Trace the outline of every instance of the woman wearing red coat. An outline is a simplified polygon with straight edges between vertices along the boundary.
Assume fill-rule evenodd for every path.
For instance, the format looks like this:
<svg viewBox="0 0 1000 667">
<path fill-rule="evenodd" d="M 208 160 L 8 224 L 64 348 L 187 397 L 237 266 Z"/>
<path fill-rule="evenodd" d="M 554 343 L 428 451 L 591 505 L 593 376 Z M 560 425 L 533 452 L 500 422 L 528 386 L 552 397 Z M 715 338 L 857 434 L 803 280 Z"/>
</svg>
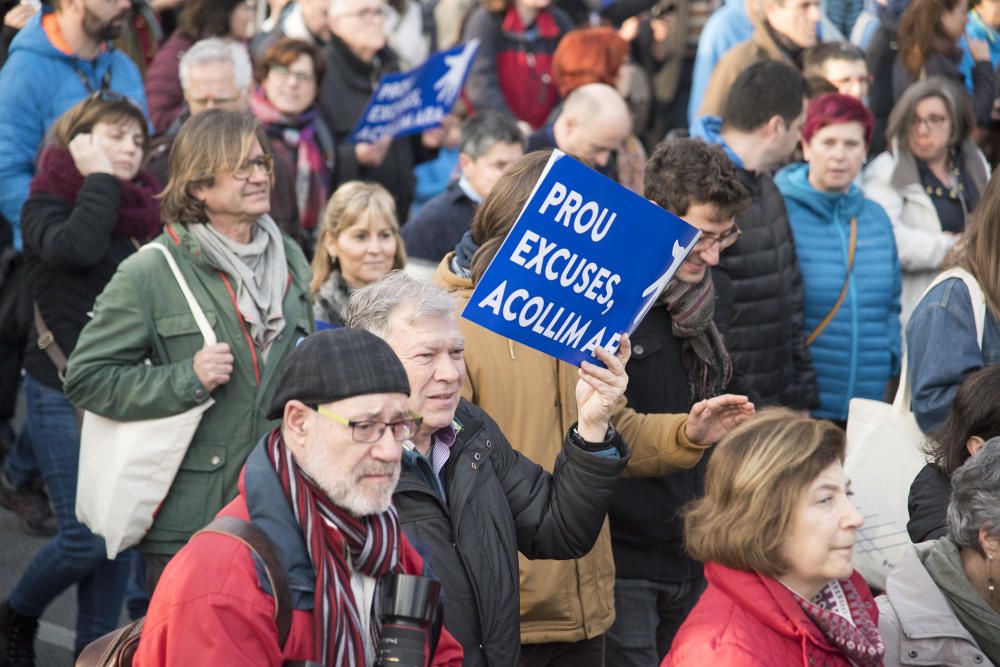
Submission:
<svg viewBox="0 0 1000 667">
<path fill-rule="evenodd" d="M 766 410 L 734 430 L 718 444 L 708 466 L 705 497 L 692 505 L 685 518 L 687 548 L 695 558 L 704 561 L 708 587 L 683 625 L 661 667 L 728 667 L 732 666 L 881 667 L 885 648 L 877 630 L 878 610 L 862 577 L 852 569 L 851 557 L 862 518 L 850 501 L 850 483 L 844 472 L 845 433 L 829 422 L 813 420 L 784 409 Z"/>
</svg>

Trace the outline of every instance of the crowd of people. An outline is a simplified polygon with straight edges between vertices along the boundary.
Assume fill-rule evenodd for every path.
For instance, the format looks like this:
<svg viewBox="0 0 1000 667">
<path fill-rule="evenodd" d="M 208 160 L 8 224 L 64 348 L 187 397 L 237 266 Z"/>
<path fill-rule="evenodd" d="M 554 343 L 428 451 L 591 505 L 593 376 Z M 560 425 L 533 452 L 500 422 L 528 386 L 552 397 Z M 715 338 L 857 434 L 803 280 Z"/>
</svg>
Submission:
<svg viewBox="0 0 1000 667">
<path fill-rule="evenodd" d="M 131 665 L 400 664 L 455 666 L 1000 665 L 1000 597 L 991 567 L 1000 555 L 1000 335 L 1000 182 L 990 175 L 1000 156 L 1000 0 L 510 0 L 0 0 L 0 505 L 16 514 L 23 532 L 48 539 L 0 602 L 0 667 L 34 667 L 39 619 L 58 595 L 76 586 L 75 656 L 129 619 L 145 618 Z M 634 331 L 578 368 L 460 317 L 543 175 L 557 149 L 696 227 L 701 235 Z M 76 516 L 82 424 L 93 414 L 118 423 L 160 419 L 194 410 L 202 416 L 142 541 L 110 558 L 106 541 Z M 901 380 L 925 440 L 926 463 L 909 488 L 908 550 L 877 589 L 851 565 L 864 519 L 852 503 L 845 430 L 853 398 L 891 401 Z M 349 139 L 382 76 L 415 68 L 439 51 L 475 39 L 480 44 L 457 105 L 438 127 L 368 143 Z M 394 594 L 418 589 L 428 594 L 418 621 L 399 624 Z M 247 544 L 212 527 L 221 519 L 258 531 Z M 953 267 L 967 277 L 934 278 Z"/>
</svg>

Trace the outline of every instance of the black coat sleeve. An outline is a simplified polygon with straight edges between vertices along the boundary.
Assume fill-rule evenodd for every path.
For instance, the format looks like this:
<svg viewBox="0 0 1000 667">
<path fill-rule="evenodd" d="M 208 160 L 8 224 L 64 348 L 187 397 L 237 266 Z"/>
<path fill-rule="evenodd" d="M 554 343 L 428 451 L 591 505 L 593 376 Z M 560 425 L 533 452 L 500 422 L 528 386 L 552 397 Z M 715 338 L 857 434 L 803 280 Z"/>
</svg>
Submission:
<svg viewBox="0 0 1000 667">
<path fill-rule="evenodd" d="M 483 8 L 477 8 L 470 16 L 463 33 L 463 41 L 467 42 L 475 38 L 480 38 L 480 46 L 465 86 L 465 92 L 475 110 L 488 109 L 504 112 L 513 116 L 500 88 L 496 60 L 500 44 L 501 29 L 499 21 L 489 12 Z"/>
<path fill-rule="evenodd" d="M 790 280 L 788 291 L 790 303 L 790 341 L 794 370 L 794 385 L 787 396 L 787 405 L 795 409 L 810 410 L 819 407 L 818 381 L 809 349 L 805 342 L 807 335 L 804 329 L 804 296 L 801 271 L 796 257 L 794 257 L 788 272 Z M 791 248 L 794 252 L 794 243 Z"/>
<path fill-rule="evenodd" d="M 108 174 L 96 173 L 86 177 L 74 204 L 52 194 L 41 192 L 32 195 L 25 203 L 21 220 L 25 247 L 38 256 L 42 263 L 61 269 L 68 268 L 87 269 L 102 261 L 111 240 L 111 232 L 117 223 L 120 192 L 118 178 Z"/>
<path fill-rule="evenodd" d="M 493 422 L 502 455 L 498 476 L 514 517 L 519 551 L 529 558 L 566 559 L 582 557 L 591 550 L 604 522 L 621 473 L 628 461 L 627 448 L 617 432 L 613 444 L 621 455 L 616 458 L 604 457 L 585 451 L 572 443 L 568 436 L 551 474 L 513 448 Z"/>
<path fill-rule="evenodd" d="M 908 499 L 908 515 L 907 531 L 912 543 L 918 543 L 943 537 L 947 532 L 947 510 L 951 493 L 951 483 L 933 464 L 927 464 L 916 476 L 910 488 Z"/>
</svg>

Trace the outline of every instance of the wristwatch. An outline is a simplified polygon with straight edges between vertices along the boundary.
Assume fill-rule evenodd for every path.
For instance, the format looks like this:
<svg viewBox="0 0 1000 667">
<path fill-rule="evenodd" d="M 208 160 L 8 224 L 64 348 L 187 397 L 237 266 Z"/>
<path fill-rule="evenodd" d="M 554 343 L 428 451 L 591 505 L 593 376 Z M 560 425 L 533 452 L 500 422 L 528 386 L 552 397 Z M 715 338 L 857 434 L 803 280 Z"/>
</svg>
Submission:
<svg viewBox="0 0 1000 667">
<path fill-rule="evenodd" d="M 589 442 L 582 437 L 579 432 L 576 424 L 574 424 L 570 431 L 570 438 L 573 444 L 588 452 L 597 452 L 609 448 L 616 434 L 616 430 L 614 429 L 613 425 L 609 423 L 603 442 Z"/>
</svg>

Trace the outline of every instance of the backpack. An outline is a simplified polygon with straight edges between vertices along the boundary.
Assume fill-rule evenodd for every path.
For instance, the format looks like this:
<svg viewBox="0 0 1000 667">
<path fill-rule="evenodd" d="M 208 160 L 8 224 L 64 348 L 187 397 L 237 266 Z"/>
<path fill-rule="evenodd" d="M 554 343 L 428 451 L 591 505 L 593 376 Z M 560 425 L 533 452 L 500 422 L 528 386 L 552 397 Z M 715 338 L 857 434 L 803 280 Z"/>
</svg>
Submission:
<svg viewBox="0 0 1000 667">
<path fill-rule="evenodd" d="M 219 516 L 195 534 L 210 532 L 228 535 L 246 545 L 263 563 L 275 600 L 275 621 L 277 626 L 279 646 L 284 646 L 291 628 L 292 614 L 291 599 L 286 571 L 278 559 L 272 543 L 265 533 L 253 524 L 231 516 Z M 89 644 L 81 653 L 76 662 L 76 667 L 131 667 L 141 636 L 145 618 L 141 618 L 123 627 L 115 630 Z M 283 667 L 307 667 L 318 664 L 310 661 L 286 661 Z"/>
</svg>

